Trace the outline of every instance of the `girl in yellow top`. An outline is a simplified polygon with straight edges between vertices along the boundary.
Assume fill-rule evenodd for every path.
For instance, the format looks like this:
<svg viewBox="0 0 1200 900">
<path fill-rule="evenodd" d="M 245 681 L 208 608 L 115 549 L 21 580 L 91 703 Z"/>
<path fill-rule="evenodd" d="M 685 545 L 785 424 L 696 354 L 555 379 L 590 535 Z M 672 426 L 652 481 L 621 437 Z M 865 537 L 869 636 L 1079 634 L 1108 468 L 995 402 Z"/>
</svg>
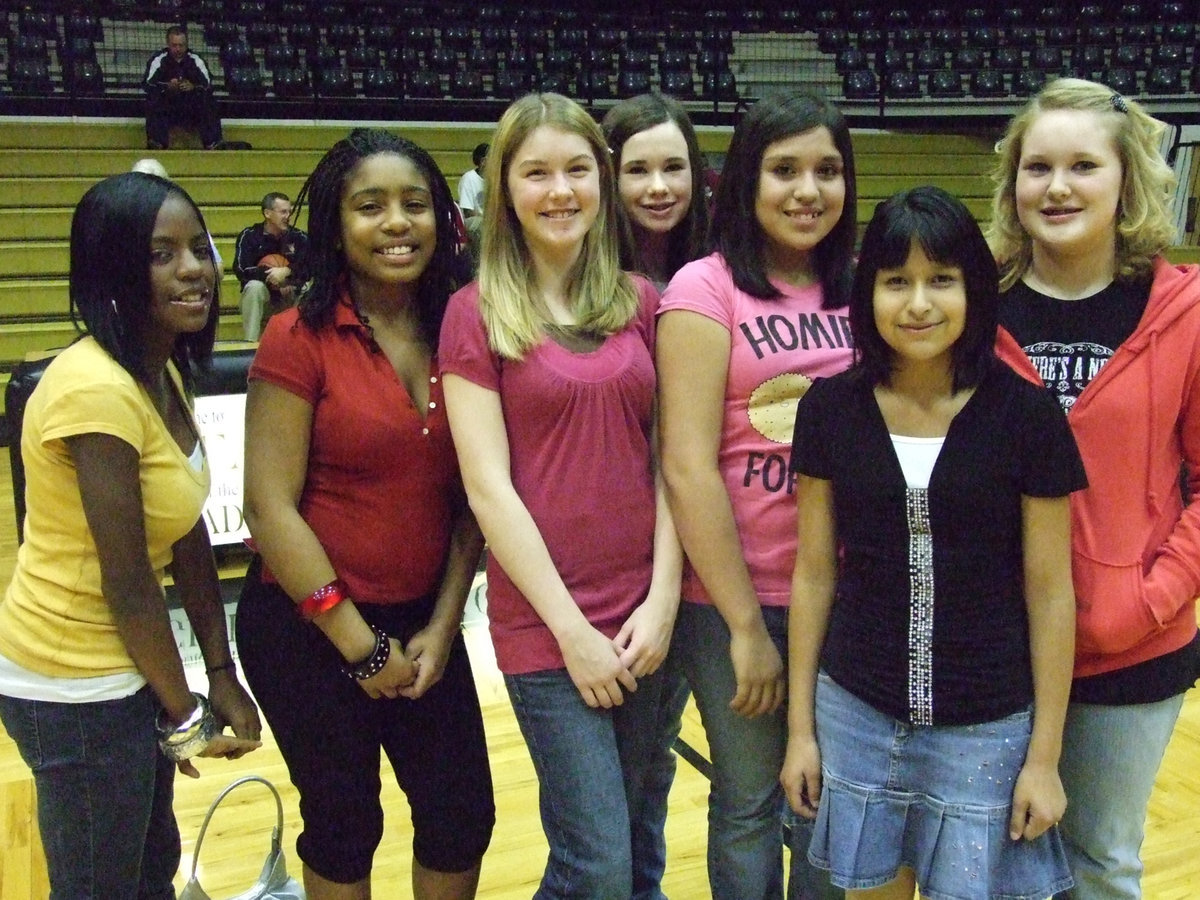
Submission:
<svg viewBox="0 0 1200 900">
<path fill-rule="evenodd" d="M 177 185 L 155 176 L 129 172 L 104 180 L 84 194 L 72 221 L 70 298 L 87 334 L 51 362 L 26 406 L 21 447 L 27 482 L 27 515 L 14 578 L 0 605 L 0 719 L 35 775 L 40 825 L 54 898 L 174 898 L 172 883 L 181 852 L 172 806 L 174 770 L 197 777 L 191 756 L 236 757 L 258 746 L 260 724 L 255 706 L 238 681 L 230 653 L 216 570 L 201 510 L 210 485 L 208 467 L 186 391 L 191 364 L 211 354 L 218 312 L 216 276 L 208 234 L 197 206 Z M 161 578 L 168 564 L 206 661 L 210 698 L 189 691 L 164 600 Z"/>
</svg>

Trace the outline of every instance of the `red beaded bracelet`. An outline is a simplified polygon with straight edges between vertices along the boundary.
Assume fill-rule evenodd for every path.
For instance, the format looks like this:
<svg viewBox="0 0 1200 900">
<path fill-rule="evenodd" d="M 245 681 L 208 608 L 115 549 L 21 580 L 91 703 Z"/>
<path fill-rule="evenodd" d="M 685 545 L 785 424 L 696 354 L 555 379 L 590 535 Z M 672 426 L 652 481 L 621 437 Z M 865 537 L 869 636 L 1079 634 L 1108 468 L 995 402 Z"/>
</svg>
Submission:
<svg viewBox="0 0 1200 900">
<path fill-rule="evenodd" d="M 316 590 L 297 605 L 297 611 L 302 618 L 309 621 L 329 610 L 346 599 L 341 582 L 337 579 Z"/>
</svg>

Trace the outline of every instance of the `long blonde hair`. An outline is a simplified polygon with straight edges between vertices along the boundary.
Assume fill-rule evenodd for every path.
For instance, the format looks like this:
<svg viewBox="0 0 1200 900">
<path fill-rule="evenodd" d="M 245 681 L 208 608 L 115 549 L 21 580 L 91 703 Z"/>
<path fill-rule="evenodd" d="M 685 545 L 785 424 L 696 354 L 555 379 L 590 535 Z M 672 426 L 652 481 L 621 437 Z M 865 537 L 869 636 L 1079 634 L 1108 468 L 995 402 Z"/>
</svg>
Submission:
<svg viewBox="0 0 1200 900">
<path fill-rule="evenodd" d="M 1154 257 L 1171 244 L 1176 232 L 1167 207 L 1175 176 L 1159 153 L 1165 125 L 1147 114 L 1139 104 L 1114 92 L 1107 86 L 1081 79 L 1063 78 L 1051 82 L 1014 117 L 998 147 L 999 158 L 991 176 L 994 184 L 992 218 L 986 235 L 1001 267 L 1001 290 L 1008 290 L 1028 269 L 1032 260 L 1032 240 L 1020 223 L 1016 209 L 1015 188 L 1024 137 L 1040 113 L 1059 110 L 1096 112 L 1111 129 L 1122 168 L 1122 183 L 1116 222 L 1116 278 L 1128 280 L 1148 277 Z"/>
<path fill-rule="evenodd" d="M 533 273 L 532 261 L 508 191 L 507 174 L 517 150 L 537 127 L 544 125 L 584 138 L 596 160 L 600 181 L 600 201 L 597 217 L 584 240 L 582 250 L 567 281 L 567 298 L 581 331 L 602 337 L 621 331 L 638 313 L 639 298 L 633 283 L 621 269 L 616 225 L 619 213 L 613 165 L 600 127 L 579 104 L 557 93 L 528 94 L 510 105 L 499 121 L 486 162 L 484 177 L 486 185 L 479 273 L 480 305 L 491 349 L 503 358 L 517 360 L 543 339 L 545 326 L 553 320 L 542 302 Z"/>
</svg>

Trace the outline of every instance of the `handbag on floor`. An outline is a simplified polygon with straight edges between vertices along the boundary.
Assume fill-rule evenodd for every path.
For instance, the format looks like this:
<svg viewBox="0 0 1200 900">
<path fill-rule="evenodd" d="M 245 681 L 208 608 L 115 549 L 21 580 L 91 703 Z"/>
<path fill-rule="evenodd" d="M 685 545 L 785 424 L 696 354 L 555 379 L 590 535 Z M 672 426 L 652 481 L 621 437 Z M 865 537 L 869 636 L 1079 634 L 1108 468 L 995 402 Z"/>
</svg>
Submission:
<svg viewBox="0 0 1200 900">
<path fill-rule="evenodd" d="M 201 847 L 210 819 L 220 803 L 235 789 L 248 783 L 257 782 L 266 786 L 274 796 L 277 812 L 277 822 L 272 832 L 270 848 L 259 877 L 252 887 L 228 900 L 307 900 L 303 886 L 287 874 L 285 858 L 281 844 L 283 828 L 283 810 L 281 798 L 274 785 L 256 774 L 238 779 L 226 787 L 215 799 L 208 810 L 202 823 L 193 854 L 191 875 L 179 896 L 178 900 L 213 900 L 197 880 L 197 869 Z"/>
</svg>

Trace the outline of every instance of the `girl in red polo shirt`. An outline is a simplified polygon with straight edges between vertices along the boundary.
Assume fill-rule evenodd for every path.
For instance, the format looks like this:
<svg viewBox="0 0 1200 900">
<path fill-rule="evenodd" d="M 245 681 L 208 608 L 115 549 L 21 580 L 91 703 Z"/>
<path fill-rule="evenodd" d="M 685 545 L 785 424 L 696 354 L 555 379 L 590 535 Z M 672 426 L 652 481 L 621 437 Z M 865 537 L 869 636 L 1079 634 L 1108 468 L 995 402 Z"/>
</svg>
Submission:
<svg viewBox="0 0 1200 900">
<path fill-rule="evenodd" d="M 465 502 L 443 404 L 436 350 L 445 301 L 465 275 L 456 239 L 456 211 L 446 183 L 425 150 L 380 130 L 357 129 L 326 153 L 302 189 L 296 208 L 308 204 L 313 278 L 296 307 L 270 319 L 250 373 L 246 430 L 246 517 L 259 552 L 248 574 L 236 621 L 242 663 L 300 793 L 304 829 L 296 842 L 309 899 L 369 895 L 373 853 L 384 832 L 379 793 L 380 748 L 386 752 L 412 811 L 414 897 L 473 898 L 495 815 L 480 709 L 459 625 L 481 547 L 481 535 Z"/>
</svg>

